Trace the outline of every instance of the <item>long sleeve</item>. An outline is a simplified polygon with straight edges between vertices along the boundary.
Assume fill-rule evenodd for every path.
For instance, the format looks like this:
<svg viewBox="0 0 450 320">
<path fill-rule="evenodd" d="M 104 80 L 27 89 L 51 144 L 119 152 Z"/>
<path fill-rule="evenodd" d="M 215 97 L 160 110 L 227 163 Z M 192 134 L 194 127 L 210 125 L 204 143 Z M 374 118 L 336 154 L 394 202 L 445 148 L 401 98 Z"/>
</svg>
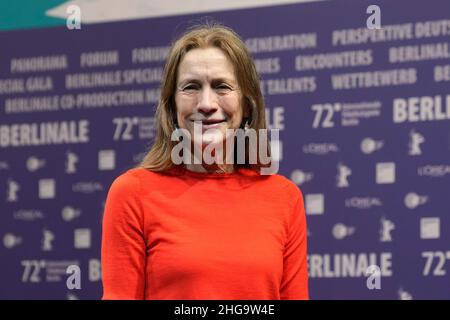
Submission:
<svg viewBox="0 0 450 320">
<path fill-rule="evenodd" d="M 309 299 L 308 286 L 307 255 L 307 231 L 306 220 L 303 197 L 301 191 L 295 186 L 297 200 L 296 200 L 288 226 L 288 231 L 283 260 L 283 275 L 280 290 L 280 299 L 285 300 L 298 300 Z"/>
<path fill-rule="evenodd" d="M 101 254 L 102 258 L 103 294 L 102 299 L 145 299 L 145 279 L 146 247 L 143 230 L 144 226 L 142 209 L 138 199 L 140 187 L 140 182 L 137 177 L 130 175 L 122 175 L 115 179 L 109 190 L 105 206 L 103 221 Z"/>
</svg>

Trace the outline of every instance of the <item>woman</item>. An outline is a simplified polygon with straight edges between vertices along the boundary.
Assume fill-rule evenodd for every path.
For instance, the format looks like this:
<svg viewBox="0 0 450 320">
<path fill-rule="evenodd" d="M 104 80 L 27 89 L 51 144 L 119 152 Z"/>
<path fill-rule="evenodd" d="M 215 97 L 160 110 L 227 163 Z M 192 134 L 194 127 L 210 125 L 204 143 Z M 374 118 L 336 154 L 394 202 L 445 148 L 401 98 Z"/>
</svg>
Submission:
<svg viewBox="0 0 450 320">
<path fill-rule="evenodd" d="M 263 132 L 266 125 L 263 99 L 255 66 L 242 40 L 231 29 L 218 25 L 201 25 L 189 30 L 172 45 L 165 67 L 160 100 L 156 113 L 157 133 L 155 142 L 139 167 L 127 171 L 114 181 L 109 190 L 104 213 L 102 247 L 103 299 L 229 299 L 233 300 L 270 299 L 308 299 L 306 220 L 302 194 L 295 184 L 278 174 L 260 174 L 269 164 L 259 157 L 251 163 L 249 154 L 264 145 L 258 135 L 256 144 L 248 142 L 245 146 L 244 162 L 236 161 L 236 145 L 232 146 L 235 153 L 212 152 L 216 160 L 212 163 L 201 156 L 199 162 L 193 161 L 196 150 L 204 151 L 209 145 L 222 146 L 233 137 L 228 131 L 241 128 Z M 183 163 L 175 163 L 173 150 L 181 143 L 174 138 L 173 132 L 184 132 L 182 140 L 193 146 L 189 154 L 183 149 Z"/>
</svg>

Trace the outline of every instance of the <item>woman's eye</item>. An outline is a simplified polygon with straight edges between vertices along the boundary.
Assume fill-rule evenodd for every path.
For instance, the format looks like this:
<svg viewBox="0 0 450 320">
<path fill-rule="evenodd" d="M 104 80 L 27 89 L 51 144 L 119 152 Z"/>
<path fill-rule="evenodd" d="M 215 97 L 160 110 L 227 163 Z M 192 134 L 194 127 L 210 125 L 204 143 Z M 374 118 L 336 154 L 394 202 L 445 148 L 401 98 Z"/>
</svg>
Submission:
<svg viewBox="0 0 450 320">
<path fill-rule="evenodd" d="M 215 88 L 220 92 L 226 92 L 231 90 L 231 88 L 229 86 L 225 85 L 220 85 Z"/>
<path fill-rule="evenodd" d="M 198 86 L 194 85 L 188 85 L 182 89 L 185 91 L 189 91 L 198 90 Z"/>
<path fill-rule="evenodd" d="M 225 84 L 221 84 L 214 87 L 213 87 L 216 92 L 220 94 L 228 93 L 228 92 L 232 90 L 231 87 Z M 196 84 L 188 84 L 182 88 L 182 91 L 187 92 L 195 92 L 201 90 L 201 86 Z"/>
</svg>

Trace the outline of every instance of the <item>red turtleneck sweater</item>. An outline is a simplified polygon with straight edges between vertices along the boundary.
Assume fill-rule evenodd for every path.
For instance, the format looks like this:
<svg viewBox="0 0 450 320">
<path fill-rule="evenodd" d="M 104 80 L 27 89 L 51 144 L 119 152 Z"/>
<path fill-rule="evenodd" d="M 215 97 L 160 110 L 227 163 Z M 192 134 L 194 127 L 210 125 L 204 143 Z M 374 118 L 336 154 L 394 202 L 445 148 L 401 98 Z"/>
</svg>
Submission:
<svg viewBox="0 0 450 320">
<path fill-rule="evenodd" d="M 209 300 L 308 299 L 307 251 L 306 224 L 302 193 L 296 185 L 281 175 L 262 176 L 248 169 L 242 169 L 226 174 L 171 170 L 164 174 L 139 168 L 128 171 L 116 178 L 109 190 L 103 218 L 102 251 L 103 299 L 154 299 Z"/>
</svg>

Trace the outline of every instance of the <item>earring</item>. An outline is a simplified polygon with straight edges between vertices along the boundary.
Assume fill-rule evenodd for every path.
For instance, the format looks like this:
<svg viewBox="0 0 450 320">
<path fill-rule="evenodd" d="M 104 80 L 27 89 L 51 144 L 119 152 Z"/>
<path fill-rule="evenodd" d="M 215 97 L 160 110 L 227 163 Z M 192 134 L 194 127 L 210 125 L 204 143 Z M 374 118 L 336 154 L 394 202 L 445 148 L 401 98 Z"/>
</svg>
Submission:
<svg viewBox="0 0 450 320">
<path fill-rule="evenodd" d="M 249 123 L 249 122 L 247 119 L 244 126 L 244 130 L 246 131 L 250 128 Z"/>
<path fill-rule="evenodd" d="M 179 140 L 183 138 L 183 134 L 178 125 L 175 121 L 174 123 L 175 129 L 175 134 L 176 136 Z"/>
</svg>

